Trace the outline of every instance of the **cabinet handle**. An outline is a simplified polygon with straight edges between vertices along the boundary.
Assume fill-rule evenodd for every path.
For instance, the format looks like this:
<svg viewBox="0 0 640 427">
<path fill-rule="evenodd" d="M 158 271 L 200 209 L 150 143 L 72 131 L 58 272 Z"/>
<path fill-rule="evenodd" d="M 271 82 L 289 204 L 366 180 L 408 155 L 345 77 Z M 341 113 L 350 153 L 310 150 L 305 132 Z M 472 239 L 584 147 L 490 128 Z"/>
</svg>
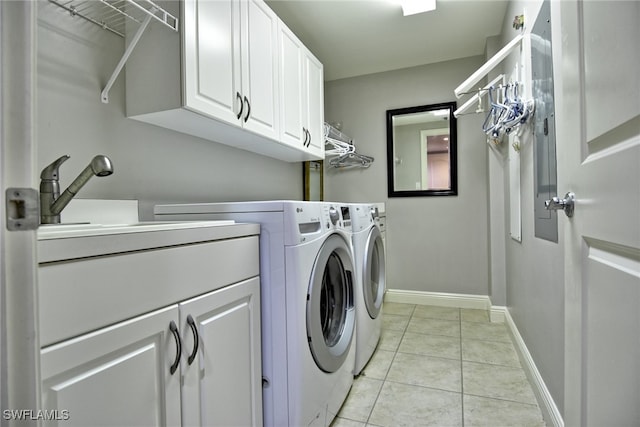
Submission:
<svg viewBox="0 0 640 427">
<path fill-rule="evenodd" d="M 304 137 L 303 146 L 307 147 L 306 146 L 307 144 L 308 134 L 307 130 L 304 126 L 303 129 Z"/>
<path fill-rule="evenodd" d="M 312 141 L 312 137 L 308 129 L 306 130 L 308 137 L 307 145 L 305 146 L 309 147 Z"/>
<path fill-rule="evenodd" d="M 243 113 L 244 106 L 241 94 L 238 91 L 237 94 L 237 99 L 239 99 L 240 103 L 240 110 L 237 115 L 237 119 L 241 119 L 240 118 L 242 115 L 242 111 Z"/>
<path fill-rule="evenodd" d="M 249 101 L 247 97 L 245 95 L 244 98 L 245 103 L 246 101 L 247 107 L 247 111 L 246 115 L 244 119 L 245 124 L 246 123 L 250 115 L 251 111 L 251 106 Z"/>
<path fill-rule="evenodd" d="M 187 323 L 190 327 L 192 331 L 194 339 L 194 345 L 193 350 L 191 354 L 188 358 L 188 364 L 191 365 L 195 359 L 197 355 L 198 350 L 199 346 L 199 336 L 196 324 L 192 316 L 188 315 L 187 319 Z"/>
<path fill-rule="evenodd" d="M 178 329 L 174 321 L 170 321 L 170 330 L 173 335 L 175 339 L 177 348 L 175 361 L 170 368 L 170 374 L 173 375 L 179 366 L 181 353 L 182 353 L 182 349 L 181 340 L 179 334 Z"/>
</svg>

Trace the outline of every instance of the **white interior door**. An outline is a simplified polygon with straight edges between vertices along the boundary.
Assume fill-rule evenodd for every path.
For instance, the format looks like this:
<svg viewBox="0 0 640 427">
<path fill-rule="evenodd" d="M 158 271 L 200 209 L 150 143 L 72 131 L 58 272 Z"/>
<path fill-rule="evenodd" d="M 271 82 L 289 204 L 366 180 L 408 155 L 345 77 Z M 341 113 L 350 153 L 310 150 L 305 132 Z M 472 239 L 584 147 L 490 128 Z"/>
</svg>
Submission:
<svg viewBox="0 0 640 427">
<path fill-rule="evenodd" d="M 556 92 L 557 114 L 558 187 L 562 192 L 571 191 L 577 196 L 573 218 L 560 215 L 565 224 L 565 425 L 599 426 L 610 425 L 637 425 L 640 418 L 640 271 L 640 99 L 640 51 L 637 46 L 640 35 L 640 2 L 618 1 L 564 1 L 554 4 L 561 29 L 555 26 L 554 62 L 561 86 Z"/>
<path fill-rule="evenodd" d="M 4 409 L 39 409 L 39 352 L 36 310 L 37 305 L 36 282 L 36 230 L 8 231 L 6 227 L 7 217 L 22 219 L 19 203 L 9 202 L 6 193 L 7 188 L 36 188 L 35 156 L 36 48 L 36 2 L 2 1 L 0 5 L 0 53 L 1 57 L 0 78 L 0 152 L 2 156 L 0 170 L 1 201 L 0 218 L 0 335 L 3 339 L 0 343 L 0 406 Z M 26 420 L 19 425 L 32 425 L 38 421 Z M 13 208 L 9 215 L 5 215 L 8 202 Z M 3 425 L 9 420 L 3 418 Z"/>
</svg>

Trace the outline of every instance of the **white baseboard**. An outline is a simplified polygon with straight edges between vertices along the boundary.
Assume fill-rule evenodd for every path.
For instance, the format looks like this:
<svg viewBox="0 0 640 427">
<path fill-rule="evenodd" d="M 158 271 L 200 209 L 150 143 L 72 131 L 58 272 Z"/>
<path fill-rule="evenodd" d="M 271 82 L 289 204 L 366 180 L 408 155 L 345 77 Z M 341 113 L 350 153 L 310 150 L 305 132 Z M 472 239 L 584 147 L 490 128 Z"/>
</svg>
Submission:
<svg viewBox="0 0 640 427">
<path fill-rule="evenodd" d="M 530 381 L 534 392 L 540 405 L 545 421 L 549 424 L 555 427 L 564 427 L 564 420 L 539 371 L 536 366 L 534 361 L 526 346 L 526 345 L 506 307 L 492 307 L 491 311 L 493 316 L 493 311 L 499 312 L 501 311 L 506 325 L 511 335 L 514 345 L 522 363 L 526 374 Z"/>
<path fill-rule="evenodd" d="M 450 307 L 476 309 L 482 309 L 489 310 L 491 306 L 491 302 L 488 296 L 464 294 L 438 293 L 434 292 L 414 291 L 394 289 L 388 289 L 385 294 L 384 302 L 391 302 Z"/>
<path fill-rule="evenodd" d="M 490 321 L 493 323 L 505 323 L 505 312 L 507 311 L 506 307 L 502 306 L 491 306 L 489 313 Z"/>
</svg>

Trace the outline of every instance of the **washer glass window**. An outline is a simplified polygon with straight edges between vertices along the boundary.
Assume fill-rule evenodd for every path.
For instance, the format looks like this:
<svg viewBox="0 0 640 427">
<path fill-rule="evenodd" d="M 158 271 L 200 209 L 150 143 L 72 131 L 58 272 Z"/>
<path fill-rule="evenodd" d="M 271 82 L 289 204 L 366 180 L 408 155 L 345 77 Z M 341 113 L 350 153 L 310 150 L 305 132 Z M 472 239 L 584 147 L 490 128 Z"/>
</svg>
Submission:
<svg viewBox="0 0 640 427">
<path fill-rule="evenodd" d="M 379 257 L 380 257 L 378 245 L 374 245 L 373 250 L 371 265 L 371 276 L 370 285 L 373 299 L 375 302 L 378 298 L 379 291 L 380 273 Z"/>
<path fill-rule="evenodd" d="M 355 329 L 355 311 L 353 301 L 353 264 L 350 249 L 345 240 L 339 235 L 334 234 L 327 238 L 317 255 L 310 281 L 307 299 L 307 334 L 309 346 L 314 360 L 319 368 L 326 372 L 335 372 L 342 366 L 348 354 Z"/>
<path fill-rule="evenodd" d="M 339 340 L 344 329 L 347 314 L 345 308 L 347 284 L 346 272 L 342 263 L 336 252 L 332 252 L 326 264 L 322 281 L 320 308 L 320 314 L 322 321 L 322 330 L 325 342 L 329 346 L 334 346 Z"/>
<path fill-rule="evenodd" d="M 380 232 L 377 227 L 373 227 L 368 237 L 365 255 L 365 260 L 362 273 L 364 277 L 363 289 L 366 309 L 370 317 L 373 319 L 377 318 L 380 312 L 382 305 L 385 287 L 385 257 L 384 248 Z"/>
</svg>

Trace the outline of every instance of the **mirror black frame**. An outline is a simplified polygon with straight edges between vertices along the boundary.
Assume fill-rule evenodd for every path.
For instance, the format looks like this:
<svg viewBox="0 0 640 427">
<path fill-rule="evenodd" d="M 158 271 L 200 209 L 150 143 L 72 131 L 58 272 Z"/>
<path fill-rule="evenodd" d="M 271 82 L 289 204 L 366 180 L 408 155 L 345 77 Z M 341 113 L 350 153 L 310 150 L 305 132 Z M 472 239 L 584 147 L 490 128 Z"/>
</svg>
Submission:
<svg viewBox="0 0 640 427">
<path fill-rule="evenodd" d="M 457 196 L 457 123 L 453 112 L 457 109 L 456 102 L 442 103 L 396 109 L 386 111 L 387 141 L 387 167 L 388 189 L 388 197 L 407 197 L 430 196 Z M 450 189 L 418 190 L 395 190 L 394 179 L 395 157 L 394 158 L 393 120 L 394 116 L 439 110 L 448 109 L 449 136 L 450 184 Z"/>
</svg>

